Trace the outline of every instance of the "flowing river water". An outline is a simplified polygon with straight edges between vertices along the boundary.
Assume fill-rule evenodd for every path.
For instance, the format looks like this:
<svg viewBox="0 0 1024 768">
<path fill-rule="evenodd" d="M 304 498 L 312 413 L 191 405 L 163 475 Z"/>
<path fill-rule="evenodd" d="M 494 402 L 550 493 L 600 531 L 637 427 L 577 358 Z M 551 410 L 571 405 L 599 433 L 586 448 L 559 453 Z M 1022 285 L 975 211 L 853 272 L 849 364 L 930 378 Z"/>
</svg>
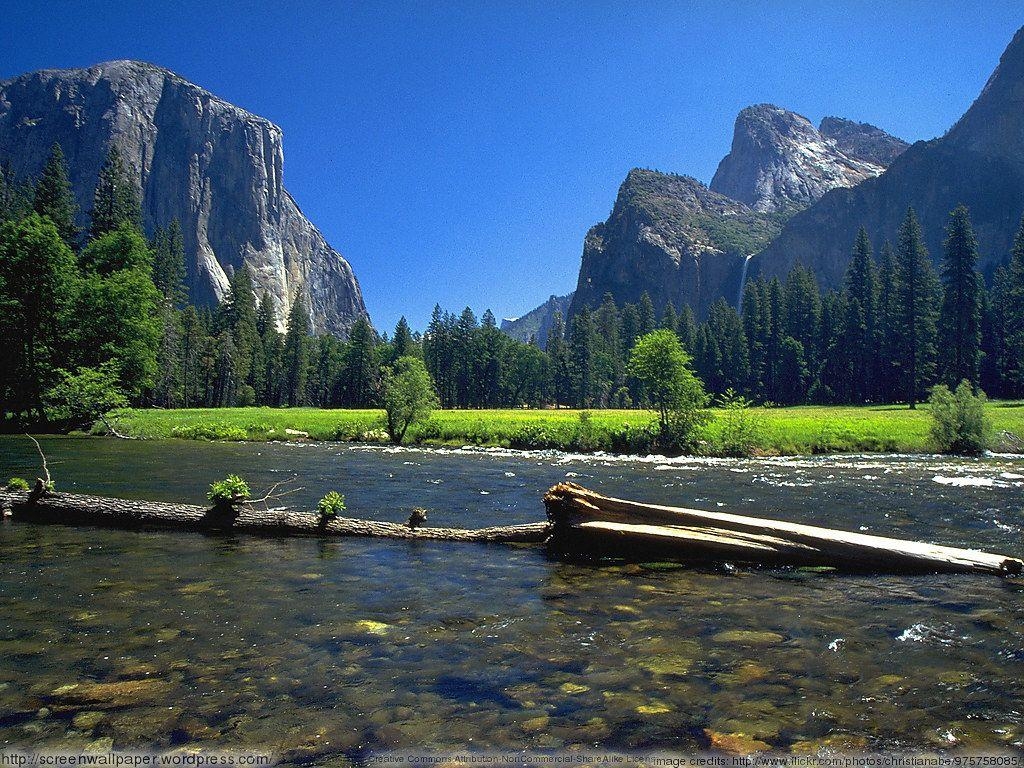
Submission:
<svg viewBox="0 0 1024 768">
<path fill-rule="evenodd" d="M 1024 579 L 968 576 L 841 575 L 788 569 L 686 568 L 666 563 L 572 563 L 550 558 L 541 547 L 362 540 L 277 539 L 49 526 L 7 521 L 0 528 L 0 747 L 84 748 L 265 747 L 296 763 L 362 756 L 391 748 L 565 749 L 579 745 L 618 750 L 775 749 L 1020 751 L 1024 742 Z M 640 500 L 721 509 L 1024 555 L 1024 458 L 856 457 L 760 460 L 645 460 L 494 451 L 422 451 L 335 444 L 221 444 L 53 438 L 42 442 L 61 490 L 200 503 L 209 482 L 236 471 L 258 490 L 295 474 L 305 489 L 285 501 L 309 509 L 330 488 L 345 493 L 350 515 L 399 521 L 416 505 L 429 509 L 430 523 L 471 527 L 542 520 L 545 488 L 568 478 L 602 492 Z M 36 477 L 38 457 L 25 437 L 0 437 L 0 476 Z"/>
</svg>

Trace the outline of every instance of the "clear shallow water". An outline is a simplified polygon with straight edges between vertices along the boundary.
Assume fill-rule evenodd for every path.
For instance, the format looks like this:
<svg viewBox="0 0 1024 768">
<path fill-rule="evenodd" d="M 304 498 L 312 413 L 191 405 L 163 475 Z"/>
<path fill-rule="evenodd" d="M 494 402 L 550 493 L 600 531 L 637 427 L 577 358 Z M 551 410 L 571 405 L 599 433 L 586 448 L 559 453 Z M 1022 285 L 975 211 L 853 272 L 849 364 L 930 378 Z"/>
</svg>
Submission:
<svg viewBox="0 0 1024 768">
<path fill-rule="evenodd" d="M 298 763 L 395 747 L 557 748 L 580 744 L 619 749 L 705 750 L 714 734 L 740 734 L 780 750 L 848 749 L 1020 749 L 1024 739 L 1024 580 L 955 576 L 908 577 L 823 575 L 783 570 L 689 570 L 654 564 L 575 564 L 549 559 L 541 548 L 354 540 L 280 540 L 6 524 L 0 527 L 0 745 L 73 747 L 108 739 L 116 747 L 167 747 L 182 744 L 274 748 Z M 543 490 L 566 477 L 603 492 L 658 502 L 718 508 L 1024 554 L 1024 459 L 1010 457 L 972 461 L 894 457 L 743 461 L 644 461 L 491 451 L 426 452 L 333 445 L 251 445 L 52 439 L 43 442 L 62 490 L 201 502 L 208 482 L 238 471 L 258 489 L 296 473 L 305 489 L 287 501 L 309 507 L 331 487 L 346 493 L 350 515 L 403 521 L 412 506 L 427 506 L 431 523 L 473 526 L 541 520 Z M 34 476 L 37 456 L 24 438 L 0 438 L 0 476 Z"/>
</svg>

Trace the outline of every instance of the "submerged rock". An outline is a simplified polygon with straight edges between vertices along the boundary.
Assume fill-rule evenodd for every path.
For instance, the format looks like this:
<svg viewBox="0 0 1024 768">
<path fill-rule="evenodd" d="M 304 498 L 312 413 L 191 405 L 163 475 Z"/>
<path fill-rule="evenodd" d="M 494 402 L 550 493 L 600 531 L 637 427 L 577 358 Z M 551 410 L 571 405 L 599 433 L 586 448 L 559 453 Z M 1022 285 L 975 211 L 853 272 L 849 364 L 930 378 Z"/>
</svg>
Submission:
<svg viewBox="0 0 1024 768">
<path fill-rule="evenodd" d="M 726 630 L 714 635 L 712 639 L 715 643 L 728 644 L 735 644 L 749 646 L 765 646 L 778 644 L 784 641 L 784 637 L 777 633 L 769 631 L 745 630 Z"/>
<path fill-rule="evenodd" d="M 169 694 L 173 686 L 169 682 L 157 679 L 141 679 L 107 683 L 75 683 L 59 687 L 51 692 L 50 698 L 61 704 L 78 704 L 112 708 L 130 706 L 152 702 Z"/>
<path fill-rule="evenodd" d="M 773 748 L 768 744 L 743 733 L 722 733 L 706 728 L 704 732 L 709 740 L 711 749 L 737 755 L 747 755 L 759 752 L 769 751 Z"/>
</svg>

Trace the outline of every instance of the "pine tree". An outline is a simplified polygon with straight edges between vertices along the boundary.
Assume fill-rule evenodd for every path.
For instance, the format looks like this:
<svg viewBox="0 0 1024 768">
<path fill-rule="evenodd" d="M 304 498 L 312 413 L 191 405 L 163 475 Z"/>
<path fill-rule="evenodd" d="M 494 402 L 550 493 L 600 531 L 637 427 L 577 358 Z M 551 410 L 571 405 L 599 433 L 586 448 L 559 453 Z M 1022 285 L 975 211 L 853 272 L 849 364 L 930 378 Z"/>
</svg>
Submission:
<svg viewBox="0 0 1024 768">
<path fill-rule="evenodd" d="M 54 143 L 34 192 L 33 208 L 39 215 L 48 217 L 54 224 L 64 241 L 73 252 L 78 246 L 79 230 L 75 222 L 78 208 L 68 176 L 68 171 L 63 152 L 59 143 Z"/>
<path fill-rule="evenodd" d="M 900 230 L 897 251 L 899 321 L 903 330 L 899 360 L 901 364 L 905 396 L 911 409 L 916 408 L 916 404 L 924 395 L 925 389 L 933 382 L 936 354 L 936 330 L 939 284 L 923 242 L 920 226 L 913 209 L 909 209 Z"/>
<path fill-rule="evenodd" d="M 573 402 L 577 407 L 588 408 L 594 405 L 595 388 L 594 384 L 595 362 L 596 330 L 591 312 L 587 307 L 573 317 L 567 345 L 567 349 L 572 387 Z"/>
<path fill-rule="evenodd" d="M 692 357 L 696 339 L 696 322 L 694 314 L 692 310 L 688 304 L 684 304 L 683 308 L 679 315 L 676 331 L 684 348 Z"/>
<path fill-rule="evenodd" d="M 362 408 L 371 407 L 376 404 L 380 380 L 380 371 L 376 348 L 376 342 L 373 329 L 365 317 L 360 316 L 354 324 L 350 333 L 348 347 L 344 367 L 344 379 L 347 392 L 347 402 L 350 406 Z"/>
<path fill-rule="evenodd" d="M 858 233 L 851 261 L 847 269 L 844 282 L 844 297 L 845 301 L 842 350 L 848 362 L 849 377 L 848 382 L 848 398 L 858 403 L 874 398 L 877 389 L 875 363 L 877 356 L 878 333 L 876 324 L 878 313 L 878 288 L 870 242 L 866 231 L 862 226 Z"/>
<path fill-rule="evenodd" d="M 137 190 L 129 177 L 122 158 L 116 146 L 112 145 L 98 177 L 91 215 L 90 238 L 95 239 L 126 224 L 138 231 L 142 231 L 141 207 Z"/>
<path fill-rule="evenodd" d="M 901 375 L 900 352 L 904 330 L 901 325 L 899 302 L 900 290 L 900 278 L 894 250 L 889 242 L 885 240 L 880 252 L 878 314 L 878 350 L 874 366 L 876 379 L 876 392 L 884 402 L 893 402 L 899 399 L 901 391 L 900 384 Z"/>
<path fill-rule="evenodd" d="M 601 305 L 594 315 L 596 335 L 595 362 L 595 388 L 599 402 L 604 407 L 609 405 L 612 398 L 622 385 L 624 381 L 623 355 L 619 335 L 620 318 L 617 306 L 611 293 L 606 293 Z"/>
<path fill-rule="evenodd" d="M 981 297 L 984 289 L 981 277 L 977 269 L 978 250 L 967 207 L 960 205 L 952 212 L 947 227 L 941 276 L 943 287 L 943 297 L 939 320 L 939 363 L 940 379 L 954 390 L 963 379 L 976 388 L 979 382 L 981 354 Z"/>
<path fill-rule="evenodd" d="M 667 303 L 662 315 L 660 327 L 675 332 L 677 331 L 678 319 L 678 315 L 673 303 L 670 299 Z"/>
<path fill-rule="evenodd" d="M 284 398 L 290 406 L 301 405 L 306 383 L 309 353 L 310 319 L 303 295 L 298 292 L 289 313 L 287 331 L 283 344 L 282 359 L 284 383 L 283 392 Z"/>
<path fill-rule="evenodd" d="M 651 297 L 647 291 L 643 291 L 638 305 L 639 321 L 639 335 L 642 336 L 655 330 L 656 326 L 656 318 L 655 309 Z"/>
<path fill-rule="evenodd" d="M 153 272 L 154 282 L 161 293 L 173 306 L 180 307 L 186 302 L 187 298 L 185 257 L 183 239 L 180 225 L 176 217 L 166 229 L 158 227 L 155 232 L 152 245 L 154 256 Z"/>
<path fill-rule="evenodd" d="M 999 370 L 1006 396 L 1017 398 L 1024 396 L 1024 221 L 1023 219 L 1014 241 L 1009 263 L 1001 272 L 998 289 L 998 309 L 1003 325 L 1003 347 Z"/>
<path fill-rule="evenodd" d="M 549 386 L 550 398 L 555 405 L 568 404 L 571 400 L 571 379 L 569 371 L 568 355 L 564 335 L 564 323 L 561 312 L 556 311 L 549 329 L 545 348 L 550 361 L 549 370 Z"/>
<path fill-rule="evenodd" d="M 391 345 L 392 349 L 391 357 L 393 362 L 402 357 L 411 356 L 419 357 L 421 354 L 419 347 L 414 340 L 408 323 L 404 315 L 403 315 L 396 325 Z"/>
</svg>

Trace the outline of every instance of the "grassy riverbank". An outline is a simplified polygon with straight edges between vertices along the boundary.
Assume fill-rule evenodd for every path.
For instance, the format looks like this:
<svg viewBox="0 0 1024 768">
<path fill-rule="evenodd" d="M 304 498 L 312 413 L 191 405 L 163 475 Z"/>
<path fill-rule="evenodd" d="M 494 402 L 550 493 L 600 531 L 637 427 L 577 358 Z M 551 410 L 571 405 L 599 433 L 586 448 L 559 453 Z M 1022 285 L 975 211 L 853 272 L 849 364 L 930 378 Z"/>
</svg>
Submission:
<svg viewBox="0 0 1024 768">
<path fill-rule="evenodd" d="M 593 451 L 644 452 L 645 429 L 655 418 L 652 412 L 629 410 L 595 410 L 586 415 L 574 410 L 491 410 L 483 411 L 438 411 L 429 421 L 411 428 L 405 442 L 438 445 L 472 445 Z M 854 407 L 803 406 L 788 408 L 752 408 L 746 415 L 754 423 L 756 453 L 785 455 L 842 452 L 930 452 L 935 449 L 929 436 L 930 419 L 927 405 L 912 411 L 902 406 Z M 141 437 L 257 441 L 299 439 L 325 440 L 387 442 L 381 410 L 236 408 L 215 409 L 134 410 L 117 418 L 117 428 L 124 434 Z M 996 436 L 993 448 L 1011 448 L 1000 435 L 1007 432 L 1024 437 L 1024 402 L 994 402 L 987 405 Z M 703 451 L 709 454 L 723 453 L 723 412 L 714 410 L 712 422 L 702 430 Z"/>
</svg>

